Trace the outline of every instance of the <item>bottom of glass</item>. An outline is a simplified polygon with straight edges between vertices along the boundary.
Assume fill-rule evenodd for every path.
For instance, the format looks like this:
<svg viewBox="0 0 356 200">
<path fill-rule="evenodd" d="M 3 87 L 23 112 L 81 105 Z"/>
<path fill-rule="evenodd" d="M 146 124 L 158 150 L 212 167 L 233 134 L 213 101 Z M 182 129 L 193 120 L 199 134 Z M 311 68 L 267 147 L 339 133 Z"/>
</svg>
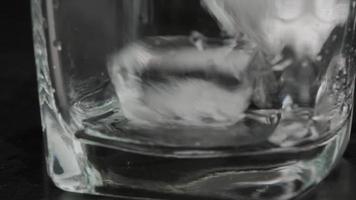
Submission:
<svg viewBox="0 0 356 200">
<path fill-rule="evenodd" d="M 235 199 L 253 200 L 257 199 L 276 200 L 281 200 L 294 198 L 322 181 L 328 174 L 340 158 L 348 141 L 350 129 L 350 120 L 331 138 L 307 150 L 282 152 L 269 152 L 265 154 L 236 156 L 217 158 L 179 158 L 151 156 L 98 146 L 94 144 L 84 143 L 78 140 L 72 142 L 72 147 L 67 151 L 64 147 L 58 148 L 54 146 L 60 144 L 63 137 L 54 138 L 55 130 L 47 130 L 47 142 L 56 141 L 52 145 L 48 144 L 47 160 L 49 174 L 56 185 L 61 189 L 72 192 L 121 197 L 136 199 L 202 199 L 207 200 L 211 199 L 230 200 Z"/>
</svg>

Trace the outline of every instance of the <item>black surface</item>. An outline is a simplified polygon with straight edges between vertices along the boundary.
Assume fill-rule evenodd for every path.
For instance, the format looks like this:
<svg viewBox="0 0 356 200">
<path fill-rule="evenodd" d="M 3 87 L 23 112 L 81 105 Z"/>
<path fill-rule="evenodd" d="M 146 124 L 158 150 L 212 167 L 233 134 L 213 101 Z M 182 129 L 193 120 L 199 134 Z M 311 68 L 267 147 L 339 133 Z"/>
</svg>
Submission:
<svg viewBox="0 0 356 200">
<path fill-rule="evenodd" d="M 33 58 L 30 14 L 29 1 L 11 0 L 1 5 L 0 16 L 0 64 L 1 68 L 0 75 L 0 200 L 92 200 L 96 199 L 107 200 L 112 200 L 113 198 L 96 197 L 74 194 L 63 192 L 55 188 L 46 175 L 43 158 L 42 145 L 42 137 L 38 104 L 36 83 L 35 68 Z M 304 198 L 302 200 L 351 200 L 356 199 L 356 133 L 352 135 L 350 144 L 344 157 L 345 158 L 339 167 L 323 183 Z M 352 132 L 356 132 L 355 127 Z"/>
</svg>

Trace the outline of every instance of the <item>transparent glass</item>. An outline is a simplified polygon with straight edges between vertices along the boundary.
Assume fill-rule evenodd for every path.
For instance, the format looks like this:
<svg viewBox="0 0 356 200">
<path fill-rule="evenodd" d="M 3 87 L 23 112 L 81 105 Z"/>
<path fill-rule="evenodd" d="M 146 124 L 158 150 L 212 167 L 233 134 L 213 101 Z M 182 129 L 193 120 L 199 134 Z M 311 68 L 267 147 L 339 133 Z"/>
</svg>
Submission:
<svg viewBox="0 0 356 200">
<path fill-rule="evenodd" d="M 74 0 L 32 0 L 34 42 L 38 74 L 39 95 L 45 136 L 47 166 L 49 175 L 58 187 L 68 191 L 84 193 L 136 198 L 163 199 L 265 199 L 278 200 L 294 198 L 322 181 L 339 160 L 348 142 L 352 115 L 355 69 L 354 64 L 355 0 Z"/>
</svg>

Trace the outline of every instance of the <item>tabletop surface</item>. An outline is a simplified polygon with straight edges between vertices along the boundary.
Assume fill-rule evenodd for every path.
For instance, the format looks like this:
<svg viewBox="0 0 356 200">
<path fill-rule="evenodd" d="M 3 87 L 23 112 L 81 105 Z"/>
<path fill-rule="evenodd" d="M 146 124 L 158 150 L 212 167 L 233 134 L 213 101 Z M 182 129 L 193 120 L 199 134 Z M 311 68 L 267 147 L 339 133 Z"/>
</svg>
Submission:
<svg viewBox="0 0 356 200">
<path fill-rule="evenodd" d="M 0 82 L 0 132 L 0 200 L 95 200 L 113 200 L 113 198 L 97 197 L 68 193 L 55 188 L 52 183 L 46 175 L 43 157 L 43 147 L 37 93 L 36 72 L 33 57 L 31 27 L 29 1 L 14 0 L 10 1 L 11 5 L 2 6 L 3 8 L 7 7 L 7 12 L 0 12 L 0 18 L 5 20 L 0 20 L 0 27 L 7 27 L 1 30 L 0 45 L 0 61 L 1 65 Z M 349 146 L 340 165 L 330 175 L 325 181 L 312 191 L 300 199 L 305 200 L 352 200 L 356 198 L 356 127 L 355 125 Z"/>
</svg>

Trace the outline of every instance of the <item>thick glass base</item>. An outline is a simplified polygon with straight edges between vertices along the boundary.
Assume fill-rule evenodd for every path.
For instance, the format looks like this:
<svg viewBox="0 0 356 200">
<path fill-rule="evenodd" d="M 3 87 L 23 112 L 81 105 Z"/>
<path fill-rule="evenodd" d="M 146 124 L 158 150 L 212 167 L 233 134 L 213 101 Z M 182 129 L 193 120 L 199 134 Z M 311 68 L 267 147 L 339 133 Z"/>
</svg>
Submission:
<svg viewBox="0 0 356 200">
<path fill-rule="evenodd" d="M 294 198 L 322 181 L 338 161 L 342 154 L 348 141 L 350 129 L 350 118 L 344 126 L 336 132 L 334 137 L 326 139 L 315 144 L 301 147 L 296 151 L 279 151 L 249 155 L 214 158 L 179 158 L 145 155 L 101 146 L 74 138 L 67 138 L 63 132 L 51 124 L 62 124 L 47 114 L 43 109 L 47 127 L 48 154 L 47 158 L 49 174 L 56 185 L 63 190 L 74 192 L 102 195 L 123 197 L 135 199 L 220 199 L 225 200 L 240 199 L 247 200 L 252 199 L 281 200 Z"/>
</svg>

